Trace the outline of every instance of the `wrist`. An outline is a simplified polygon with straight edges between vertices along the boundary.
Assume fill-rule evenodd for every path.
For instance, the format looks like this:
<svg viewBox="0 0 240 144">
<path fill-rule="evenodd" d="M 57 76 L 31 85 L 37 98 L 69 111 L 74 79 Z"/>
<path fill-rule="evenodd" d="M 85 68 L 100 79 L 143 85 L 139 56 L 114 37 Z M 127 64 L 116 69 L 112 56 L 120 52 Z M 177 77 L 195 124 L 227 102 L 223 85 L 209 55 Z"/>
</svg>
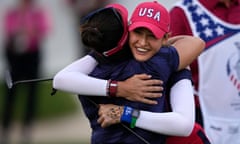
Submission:
<svg viewBox="0 0 240 144">
<path fill-rule="evenodd" d="M 108 79 L 107 86 L 107 96 L 114 97 L 116 97 L 117 93 L 118 85 L 118 81 L 115 81 L 110 79 L 109 81 Z"/>
<path fill-rule="evenodd" d="M 131 125 L 129 126 L 132 128 L 134 128 L 135 127 L 137 120 L 140 114 L 140 111 L 138 109 L 134 109 L 128 106 L 124 106 L 122 115 L 120 119 L 121 122 L 125 122 Z"/>
<path fill-rule="evenodd" d="M 129 123 L 130 125 L 132 118 L 131 113 L 132 115 L 133 108 L 128 106 L 124 106 L 123 109 L 123 113 L 122 113 L 120 121 L 123 122 Z"/>
<path fill-rule="evenodd" d="M 118 84 L 117 88 L 116 97 L 122 97 L 122 92 L 123 82 L 122 81 L 118 81 L 117 86 Z"/>
</svg>

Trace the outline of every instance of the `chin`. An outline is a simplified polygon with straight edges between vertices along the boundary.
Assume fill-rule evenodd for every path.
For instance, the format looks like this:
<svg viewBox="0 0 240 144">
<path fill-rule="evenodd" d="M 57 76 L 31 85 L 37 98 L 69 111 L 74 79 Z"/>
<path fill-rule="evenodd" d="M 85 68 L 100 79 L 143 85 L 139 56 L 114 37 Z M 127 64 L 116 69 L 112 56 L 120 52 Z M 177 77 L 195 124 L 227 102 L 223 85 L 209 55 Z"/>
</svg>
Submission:
<svg viewBox="0 0 240 144">
<path fill-rule="evenodd" d="M 147 60 L 147 58 L 145 58 L 135 57 L 136 60 L 140 62 L 143 62 Z"/>
</svg>

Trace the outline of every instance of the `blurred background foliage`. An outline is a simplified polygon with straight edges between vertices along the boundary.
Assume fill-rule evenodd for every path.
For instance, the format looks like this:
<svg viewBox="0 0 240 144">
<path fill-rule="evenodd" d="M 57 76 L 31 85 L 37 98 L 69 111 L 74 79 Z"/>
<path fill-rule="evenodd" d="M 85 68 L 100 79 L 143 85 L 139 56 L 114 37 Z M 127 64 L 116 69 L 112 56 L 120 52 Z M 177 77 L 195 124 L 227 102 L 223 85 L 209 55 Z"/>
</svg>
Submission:
<svg viewBox="0 0 240 144">
<path fill-rule="evenodd" d="M 76 112 L 80 112 L 78 111 L 79 107 L 77 102 L 73 99 L 73 95 L 69 93 L 59 91 L 58 90 L 56 94 L 52 96 L 51 94 L 52 90 L 51 82 L 42 82 L 38 84 L 38 87 L 37 91 L 38 91 L 36 107 L 36 119 L 39 120 L 46 120 L 55 118 L 64 117 L 72 114 Z M 14 116 L 13 114 L 14 121 L 20 121 L 23 119 L 24 115 L 24 111 L 26 99 L 25 90 L 24 84 L 20 84 L 18 85 L 17 86 L 17 97 L 15 103 L 14 112 Z M 6 87 L 5 83 L 1 81 L 0 86 L 0 93 L 1 91 L 0 100 L 0 119 L 2 119 L 3 108 L 4 104 L 5 95 L 4 91 L 5 91 L 4 87 Z"/>
</svg>

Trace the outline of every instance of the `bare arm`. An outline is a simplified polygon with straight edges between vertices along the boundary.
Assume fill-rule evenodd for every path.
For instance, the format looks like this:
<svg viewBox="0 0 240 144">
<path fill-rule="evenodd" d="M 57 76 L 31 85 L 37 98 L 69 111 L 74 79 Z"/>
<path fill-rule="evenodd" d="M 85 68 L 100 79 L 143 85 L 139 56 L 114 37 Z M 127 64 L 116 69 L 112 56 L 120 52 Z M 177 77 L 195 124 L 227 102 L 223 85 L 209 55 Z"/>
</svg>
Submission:
<svg viewBox="0 0 240 144">
<path fill-rule="evenodd" d="M 179 35 L 181 36 L 176 36 L 169 38 L 168 42 L 172 45 L 177 49 L 179 55 L 180 61 L 178 69 L 179 70 L 184 68 L 191 64 L 201 53 L 204 49 L 205 47 L 205 43 L 201 38 L 197 37 L 190 36 L 184 35 Z"/>
</svg>

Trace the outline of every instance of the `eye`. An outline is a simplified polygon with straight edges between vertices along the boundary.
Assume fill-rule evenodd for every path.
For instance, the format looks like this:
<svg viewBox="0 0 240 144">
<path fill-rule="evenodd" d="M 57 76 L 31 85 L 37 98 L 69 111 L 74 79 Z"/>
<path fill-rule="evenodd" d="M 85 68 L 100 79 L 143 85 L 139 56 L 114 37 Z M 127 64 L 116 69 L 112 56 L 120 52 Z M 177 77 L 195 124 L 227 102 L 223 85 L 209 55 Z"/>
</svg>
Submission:
<svg viewBox="0 0 240 144">
<path fill-rule="evenodd" d="M 150 39 L 156 40 L 157 38 L 151 33 L 146 36 Z"/>
<path fill-rule="evenodd" d="M 136 29 L 132 31 L 137 34 L 141 34 L 143 32 L 139 29 Z"/>
</svg>

